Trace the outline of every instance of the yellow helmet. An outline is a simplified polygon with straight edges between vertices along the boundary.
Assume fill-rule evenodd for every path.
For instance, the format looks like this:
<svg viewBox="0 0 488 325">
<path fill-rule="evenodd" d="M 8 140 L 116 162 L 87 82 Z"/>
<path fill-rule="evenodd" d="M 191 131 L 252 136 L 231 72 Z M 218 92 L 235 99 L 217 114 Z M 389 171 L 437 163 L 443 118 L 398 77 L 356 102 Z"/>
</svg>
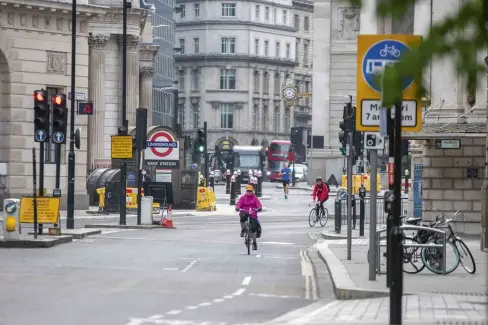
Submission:
<svg viewBox="0 0 488 325">
<path fill-rule="evenodd" d="M 246 187 L 246 191 L 254 191 L 254 189 L 252 185 L 250 184 L 249 183 Z"/>
</svg>

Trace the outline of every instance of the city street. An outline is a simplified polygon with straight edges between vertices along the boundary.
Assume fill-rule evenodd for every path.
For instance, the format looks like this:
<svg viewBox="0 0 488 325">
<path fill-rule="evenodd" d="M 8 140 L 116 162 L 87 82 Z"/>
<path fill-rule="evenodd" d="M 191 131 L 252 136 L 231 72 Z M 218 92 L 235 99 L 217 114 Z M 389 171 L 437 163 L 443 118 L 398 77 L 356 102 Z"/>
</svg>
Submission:
<svg viewBox="0 0 488 325">
<path fill-rule="evenodd" d="M 302 308 L 319 300 L 334 301 L 334 296 L 326 267 L 319 258 L 313 246 L 320 233 L 320 228 L 309 228 L 308 221 L 310 191 L 292 190 L 289 200 L 285 200 L 282 191 L 273 184 L 266 184 L 263 204 L 267 210 L 260 215 L 264 233 L 258 241 L 259 249 L 248 255 L 240 235 L 237 214 L 229 210 L 190 215 L 174 213 L 173 220 L 177 229 L 124 230 L 116 229 L 105 230 L 100 234 L 49 249 L 0 249 L 0 286 L 3 294 L 0 298 L 0 325 L 46 324 L 55 325 L 79 325 L 196 324 L 251 324 L 269 321 L 298 308 Z M 118 223 L 115 216 L 79 219 L 77 225 L 99 223 Z M 229 202 L 222 185 L 216 188 L 218 205 Z M 127 223 L 134 222 L 132 216 Z"/>
</svg>

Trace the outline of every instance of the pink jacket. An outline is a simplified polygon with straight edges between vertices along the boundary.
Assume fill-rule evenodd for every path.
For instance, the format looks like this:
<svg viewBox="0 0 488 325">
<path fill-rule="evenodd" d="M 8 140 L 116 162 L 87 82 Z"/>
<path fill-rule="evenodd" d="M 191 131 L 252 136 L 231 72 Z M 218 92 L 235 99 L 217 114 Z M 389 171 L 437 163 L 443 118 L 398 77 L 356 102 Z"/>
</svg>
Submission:
<svg viewBox="0 0 488 325">
<path fill-rule="evenodd" d="M 262 208 L 261 202 L 259 200 L 256 195 L 249 195 L 246 194 L 242 195 L 238 202 L 236 206 L 238 209 L 242 209 L 246 211 L 250 209 L 257 209 Z M 257 211 L 252 211 L 250 217 L 257 219 Z"/>
</svg>

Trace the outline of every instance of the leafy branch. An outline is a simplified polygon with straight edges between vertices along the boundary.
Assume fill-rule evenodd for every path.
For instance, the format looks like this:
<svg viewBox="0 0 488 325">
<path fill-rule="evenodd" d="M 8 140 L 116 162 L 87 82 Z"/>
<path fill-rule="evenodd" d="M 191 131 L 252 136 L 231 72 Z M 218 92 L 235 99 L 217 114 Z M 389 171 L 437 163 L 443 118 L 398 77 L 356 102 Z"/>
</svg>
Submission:
<svg viewBox="0 0 488 325">
<path fill-rule="evenodd" d="M 455 57 L 456 66 L 458 74 L 466 77 L 466 88 L 473 92 L 476 88 L 479 74 L 486 71 L 486 65 L 478 60 L 479 50 L 488 49 L 488 0 L 471 0 L 463 1 L 457 12 L 444 18 L 444 20 L 432 24 L 429 33 L 418 47 L 411 48 L 409 52 L 402 55 L 401 59 L 397 64 L 386 67 L 383 73 L 383 102 L 386 107 L 391 107 L 402 98 L 402 80 L 409 79 L 414 79 L 419 86 L 417 96 L 419 100 L 426 92 L 422 78 L 424 71 L 432 61 L 449 56 Z M 377 15 L 381 17 L 391 17 L 395 19 L 402 18 L 408 9 L 420 0 L 377 0 Z M 362 6 L 362 0 L 349 0 L 352 6 Z M 450 4 L 447 0 L 446 6 Z"/>
</svg>

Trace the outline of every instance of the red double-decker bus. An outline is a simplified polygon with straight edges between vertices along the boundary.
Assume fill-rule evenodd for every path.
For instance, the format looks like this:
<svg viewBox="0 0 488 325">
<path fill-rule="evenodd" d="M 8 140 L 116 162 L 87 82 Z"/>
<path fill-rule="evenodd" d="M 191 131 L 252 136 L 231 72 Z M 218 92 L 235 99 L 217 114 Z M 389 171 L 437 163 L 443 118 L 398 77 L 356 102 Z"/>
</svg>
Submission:
<svg viewBox="0 0 488 325">
<path fill-rule="evenodd" d="M 285 162 L 289 162 L 290 159 L 289 154 L 289 150 L 291 145 L 291 141 L 287 140 L 274 140 L 270 142 L 267 152 L 268 168 L 267 175 L 269 181 L 273 182 L 275 181 L 279 181 L 283 178 L 279 174 L 284 167 Z"/>
</svg>

